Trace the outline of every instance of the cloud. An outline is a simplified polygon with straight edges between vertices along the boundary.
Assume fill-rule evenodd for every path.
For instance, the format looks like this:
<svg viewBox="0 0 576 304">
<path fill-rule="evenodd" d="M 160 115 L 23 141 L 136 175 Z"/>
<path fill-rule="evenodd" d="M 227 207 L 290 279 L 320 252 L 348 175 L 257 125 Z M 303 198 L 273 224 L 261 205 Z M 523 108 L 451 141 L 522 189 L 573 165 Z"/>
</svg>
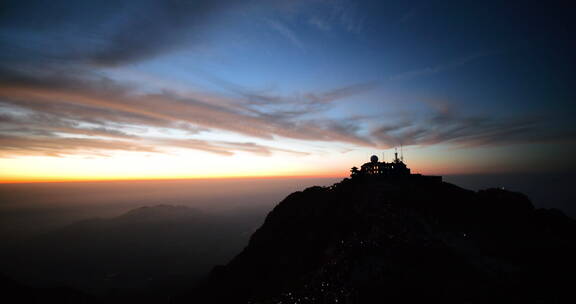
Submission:
<svg viewBox="0 0 576 304">
<path fill-rule="evenodd" d="M 104 123 L 96 126 L 82 126 L 79 122 L 62 118 L 51 114 L 43 113 L 35 113 L 23 115 L 12 115 L 8 113 L 0 113 L 0 132 L 5 133 L 17 133 L 24 135 L 30 132 L 34 132 L 38 134 L 52 134 L 59 133 L 74 134 L 90 136 L 98 136 L 118 138 L 137 138 L 135 136 L 119 130 L 107 127 Z"/>
<path fill-rule="evenodd" d="M 270 28 L 278 33 L 293 45 L 301 50 L 306 50 L 305 45 L 293 30 L 291 29 L 286 25 L 281 22 L 274 20 L 267 19 L 266 21 Z"/>
<path fill-rule="evenodd" d="M 202 30 L 215 14 L 227 9 L 233 9 L 236 5 L 241 5 L 246 1 L 204 0 L 188 1 L 168 0 L 88 1 L 65 0 L 61 1 L 30 1 L 8 0 L 3 6 L 0 27 L 12 31 L 13 35 L 4 36 L 10 40 L 2 41 L 4 45 L 9 46 L 13 57 L 26 57 L 34 60 L 80 62 L 102 65 L 118 65 L 142 60 L 198 40 Z"/>
<path fill-rule="evenodd" d="M 28 76 L 26 70 L 11 74 L 5 71 L 0 74 L 0 133 L 3 137 L 2 155 L 15 154 L 24 155 L 28 146 L 30 155 L 63 155 L 85 151 L 90 154 L 104 153 L 108 150 L 140 151 L 161 153 L 174 149 L 191 149 L 228 156 L 241 151 L 265 156 L 277 153 L 291 153 L 302 156 L 306 153 L 253 143 L 249 140 L 234 142 L 203 140 L 194 137 L 204 132 L 223 131 L 235 133 L 248 138 L 259 138 L 272 142 L 284 138 L 306 141 L 319 141 L 345 143 L 351 146 L 380 148 L 396 146 L 448 144 L 462 146 L 502 145 L 525 142 L 538 142 L 574 138 L 574 134 L 552 131 L 542 124 L 543 119 L 510 117 L 476 116 L 459 113 L 445 103 L 428 103 L 429 115 L 404 117 L 371 116 L 337 120 L 307 115 L 307 111 L 321 111 L 329 109 L 333 101 L 370 90 L 378 84 L 372 83 L 354 84 L 322 92 L 309 92 L 290 97 L 252 91 L 224 82 L 224 87 L 228 86 L 237 94 L 236 98 L 190 92 L 184 96 L 167 91 L 153 94 L 138 93 L 133 87 L 87 73 L 60 75 L 46 71 Z M 366 120 L 374 123 L 384 120 L 389 122 L 366 132 Z M 159 131 L 166 135 L 161 138 L 153 134 Z"/>
<path fill-rule="evenodd" d="M 448 111 L 436 110 L 423 119 L 405 118 L 395 123 L 382 125 L 371 132 L 372 136 L 376 138 L 379 143 L 387 147 L 416 145 L 425 146 L 440 144 L 449 144 L 458 147 L 490 146 L 552 141 L 558 141 L 573 140 L 575 134 L 559 131 L 554 132 L 542 125 L 543 119 L 510 117 L 500 118 L 485 116 L 472 116 L 458 113 L 452 109 Z"/>
<path fill-rule="evenodd" d="M 164 146 L 198 150 L 219 154 L 226 156 L 233 155 L 235 151 L 240 151 L 247 152 L 263 156 L 271 156 L 273 152 L 282 152 L 300 155 L 308 155 L 308 153 L 285 149 L 271 147 L 266 145 L 262 145 L 250 142 L 213 141 L 209 141 L 193 139 L 162 139 L 158 138 L 151 141 L 157 144 Z"/>
<path fill-rule="evenodd" d="M 240 97 L 239 104 L 243 105 L 247 111 L 270 119 L 281 120 L 292 119 L 328 110 L 333 102 L 370 91 L 378 87 L 380 83 L 374 81 L 355 83 L 325 91 L 319 92 L 302 92 L 293 94 L 288 96 L 284 95 L 278 95 L 273 92 L 264 90 L 255 90 L 243 87 L 206 73 L 203 73 L 205 79 L 222 88 Z"/>
<path fill-rule="evenodd" d="M 328 103 L 336 100 L 355 95 L 374 89 L 378 86 L 378 82 L 365 82 L 363 83 L 358 83 L 338 88 L 319 94 L 310 93 L 305 95 L 306 99 L 308 99 L 310 103 Z"/>
<path fill-rule="evenodd" d="M 142 0 L 123 1 L 104 0 L 99 2 L 71 1 L 6 1 L 0 13 L 0 132 L 2 138 L 1 154 L 61 155 L 82 152 L 98 154 L 113 150 L 140 151 L 162 153 L 172 149 L 191 149 L 224 155 L 243 152 L 265 155 L 277 153 L 291 153 L 301 155 L 306 153 L 251 142 L 250 138 L 273 142 L 283 138 L 312 142 L 319 141 L 344 143 L 350 146 L 373 147 L 392 145 L 426 145 L 440 143 L 463 145 L 490 145 L 533 140 L 546 140 L 554 136 L 543 134 L 538 120 L 504 119 L 458 115 L 448 109 L 437 108 L 425 120 L 419 117 L 383 125 L 368 133 L 366 129 L 366 120 L 376 121 L 374 117 L 358 119 L 328 119 L 322 115 L 332 109 L 337 101 L 372 90 L 380 84 L 373 82 L 355 83 L 323 91 L 309 91 L 283 95 L 271 90 L 256 90 L 239 86 L 207 75 L 206 79 L 233 94 L 196 92 L 176 93 L 168 90 L 155 93 L 142 93 L 140 84 L 119 82 L 102 76 L 94 66 L 110 66 L 136 62 L 195 42 L 214 16 L 237 5 L 242 5 L 243 1 L 164 1 Z M 328 9 L 318 14 L 307 15 L 315 26 L 359 32 L 363 21 L 357 16 L 354 4 L 348 1 L 321 2 L 317 6 Z M 461 66 L 489 54 L 480 52 L 448 63 L 394 75 L 392 79 L 408 79 L 438 73 Z M 295 31 L 298 27 L 283 20 L 267 20 L 268 25 L 297 48 L 305 49 L 305 45 Z M 244 139 L 235 142 L 201 140 L 200 134 L 220 131 L 238 134 Z M 298 6 L 308 5 L 309 1 L 301 1 Z"/>
<path fill-rule="evenodd" d="M 112 66 L 135 62 L 193 43 L 216 15 L 237 6 L 243 5 L 246 1 L 175 1 L 136 0 L 122 1 L 104 0 L 99 2 L 73 1 L 46 2 L 42 1 L 6 1 L 0 14 L 0 105 L 0 133 L 14 142 L 17 137 L 34 146 L 42 142 L 53 148 L 57 142 L 62 142 L 63 151 L 72 151 L 72 143 L 78 143 L 79 149 L 93 150 L 97 147 L 104 150 L 106 145 L 88 145 L 100 140 L 115 143 L 110 147 L 125 146 L 130 150 L 130 142 L 146 151 L 149 147 L 144 144 L 152 130 L 164 132 L 168 137 L 178 134 L 197 135 L 202 132 L 221 131 L 233 132 L 244 136 L 270 140 L 280 137 L 309 141 L 338 141 L 361 145 L 373 145 L 370 140 L 328 120 L 304 119 L 306 115 L 326 110 L 332 101 L 367 90 L 372 84 L 355 84 L 324 92 L 306 92 L 293 96 L 281 96 L 237 88 L 237 95 L 231 100 L 221 95 L 192 92 L 182 95 L 168 91 L 152 94 L 138 93 L 139 85 L 118 82 L 102 76 L 94 66 Z M 244 151 L 264 155 L 276 152 L 299 153 L 245 142 L 225 144 L 205 141 L 169 142 L 156 140 L 152 145 L 176 145 L 227 155 L 236 151 Z M 270 26 L 296 46 L 303 49 L 304 44 L 290 27 L 278 21 L 269 21 Z M 285 1 L 266 1 L 266 5 L 282 7 Z M 47 148 L 46 153 L 54 153 Z"/>
<path fill-rule="evenodd" d="M 331 19 L 339 23 L 343 28 L 349 32 L 354 33 L 360 33 L 363 28 L 363 19 L 359 15 L 355 2 L 340 0 L 342 1 L 334 1 L 331 12 Z"/>
<path fill-rule="evenodd" d="M 0 69 L 0 133 L 11 137 L 12 142 L 19 136 L 26 142 L 28 136 L 35 135 L 32 145 L 41 141 L 40 134 L 48 138 L 46 142 L 55 144 L 60 136 L 69 137 L 76 136 L 95 138 L 132 140 L 144 151 L 148 151 L 142 140 L 149 140 L 148 130 L 162 130 L 190 134 L 220 130 L 236 133 L 245 136 L 271 140 L 280 137 L 309 141 L 334 141 L 366 146 L 374 145 L 370 140 L 357 134 L 355 128 L 328 120 L 312 120 L 302 119 L 303 112 L 290 114 L 280 109 L 257 109 L 251 101 L 245 101 L 248 93 L 240 94 L 240 99 L 214 102 L 220 98 L 216 95 L 190 93 L 184 96 L 166 91 L 153 94 L 137 93 L 134 88 L 88 72 L 60 74 L 45 68 L 39 73 L 28 69 L 14 70 Z M 154 145 L 178 146 L 227 155 L 239 150 L 264 155 L 276 152 L 303 153 L 247 143 L 230 143 L 199 141 L 175 142 L 155 140 Z M 372 84 L 358 84 L 335 89 L 322 93 L 307 93 L 303 95 L 307 101 L 302 103 L 307 109 L 313 109 L 313 105 L 330 103 L 334 100 L 359 93 L 370 88 Z M 285 97 L 278 97 L 279 101 L 289 107 L 301 103 Z M 78 143 L 80 147 L 88 148 L 83 141 L 65 141 L 64 147 L 70 147 L 72 143 Z"/>
<path fill-rule="evenodd" d="M 333 1 L 320 1 L 316 2 L 317 6 L 315 10 L 308 8 L 305 10 L 315 12 L 307 18 L 308 24 L 324 32 L 327 32 L 338 29 L 349 33 L 358 34 L 362 32 L 364 24 L 364 20 L 358 9 L 358 3 L 347 0 L 337 0 Z M 311 3 L 305 3 L 309 5 Z"/>
<path fill-rule="evenodd" d="M 61 137 L 39 136 L 12 136 L 0 134 L 0 157 L 41 155 L 44 156 L 60 156 L 79 153 L 103 156 L 107 155 L 104 151 L 116 150 L 121 151 L 155 152 L 159 152 L 154 146 L 144 145 L 132 141 L 112 140 L 108 140 L 92 138 L 77 138 Z"/>
<path fill-rule="evenodd" d="M 80 154 L 87 155 L 108 156 L 108 151 L 128 151 L 158 153 L 165 153 L 177 149 L 192 149 L 227 156 L 233 155 L 238 151 L 247 152 L 263 156 L 270 156 L 274 152 L 281 152 L 299 155 L 307 155 L 307 153 L 285 149 L 276 148 L 249 142 L 208 141 L 193 139 L 177 139 L 155 138 L 140 139 L 139 141 L 130 141 L 113 139 L 93 138 L 64 137 L 53 134 L 35 134 L 27 132 L 26 136 L 12 136 L 0 134 L 0 157 L 29 156 L 53 156 L 58 157 L 68 155 Z"/>
<path fill-rule="evenodd" d="M 245 98 L 246 103 L 250 105 L 264 106 L 269 105 L 274 105 L 307 106 L 306 111 L 313 111 L 315 107 L 320 107 L 341 99 L 363 93 L 375 89 L 380 84 L 371 80 L 370 82 L 364 82 L 351 84 L 321 92 L 304 92 L 288 96 L 281 96 L 263 92 L 254 91 L 236 86 L 232 87 L 228 85 L 226 87 L 231 89 L 234 92 Z"/>
<path fill-rule="evenodd" d="M 307 153 L 286 149 L 276 148 L 249 142 L 215 141 L 208 141 L 204 140 L 145 136 L 137 136 L 112 128 L 88 127 L 80 125 L 86 122 L 81 123 L 60 118 L 52 114 L 41 113 L 13 115 L 5 113 L 0 113 L 0 156 L 4 157 L 24 155 L 37 155 L 60 156 L 79 153 L 92 155 L 107 156 L 107 151 L 114 150 L 162 153 L 170 151 L 174 148 L 198 150 L 227 156 L 239 151 L 247 152 L 269 157 L 274 152 L 281 152 L 307 156 Z"/>
<path fill-rule="evenodd" d="M 427 76 L 439 73 L 459 67 L 478 59 L 484 57 L 491 55 L 493 53 L 476 53 L 465 57 L 459 58 L 450 62 L 441 64 L 435 66 L 399 73 L 388 78 L 391 80 L 408 80 L 424 76 Z"/>
<path fill-rule="evenodd" d="M 326 20 L 317 16 L 314 16 L 309 18 L 308 23 L 313 26 L 317 28 L 322 31 L 331 31 L 332 29 L 332 25 Z"/>
</svg>

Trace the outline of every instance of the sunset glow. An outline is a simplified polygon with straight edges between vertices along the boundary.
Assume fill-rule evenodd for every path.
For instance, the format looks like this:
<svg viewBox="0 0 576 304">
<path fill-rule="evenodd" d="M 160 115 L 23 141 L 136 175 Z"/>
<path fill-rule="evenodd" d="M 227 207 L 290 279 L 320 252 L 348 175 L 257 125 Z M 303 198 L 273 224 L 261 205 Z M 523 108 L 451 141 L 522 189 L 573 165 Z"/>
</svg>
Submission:
<svg viewBox="0 0 576 304">
<path fill-rule="evenodd" d="M 43 7 L 42 3 L 24 7 L 12 6 L 0 25 L 0 182 L 307 176 L 346 177 L 351 166 L 363 164 L 373 153 L 391 160 L 395 148 L 401 149 L 409 166 L 416 172 L 431 174 L 457 174 L 558 171 L 574 168 L 574 82 L 565 76 L 574 56 L 562 45 L 566 39 L 537 38 L 509 19 L 504 10 L 489 22 L 479 16 L 474 6 L 456 8 L 379 4 L 362 5 L 353 1 L 219 1 L 171 6 L 148 0 L 141 6 L 87 5 L 76 3 L 65 6 Z M 538 26 L 554 33 L 563 30 L 552 22 Z M 138 34 L 143 28 L 150 30 L 150 36 Z M 27 12 L 43 12 L 32 19 Z M 524 47 L 524 40 L 531 39 L 531 48 Z M 65 16 L 57 23 L 51 15 Z"/>
</svg>

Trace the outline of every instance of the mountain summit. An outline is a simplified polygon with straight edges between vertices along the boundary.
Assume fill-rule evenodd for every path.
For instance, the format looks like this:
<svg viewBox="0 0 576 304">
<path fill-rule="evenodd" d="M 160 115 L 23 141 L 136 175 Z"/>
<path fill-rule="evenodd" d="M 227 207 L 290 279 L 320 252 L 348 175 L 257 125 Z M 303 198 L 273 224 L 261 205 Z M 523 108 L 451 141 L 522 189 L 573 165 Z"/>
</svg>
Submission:
<svg viewBox="0 0 576 304">
<path fill-rule="evenodd" d="M 289 195 L 269 213 L 263 225 L 253 234 L 247 247 L 227 265 L 215 268 L 207 280 L 187 297 L 202 303 L 421 303 L 425 302 L 454 303 L 563 303 L 572 297 L 570 281 L 564 278 L 576 270 L 576 222 L 557 210 L 535 209 L 525 195 L 500 189 L 489 189 L 476 192 L 463 189 L 437 179 L 407 175 L 403 177 L 363 174 L 356 170 L 353 176 L 329 187 L 313 187 Z"/>
</svg>

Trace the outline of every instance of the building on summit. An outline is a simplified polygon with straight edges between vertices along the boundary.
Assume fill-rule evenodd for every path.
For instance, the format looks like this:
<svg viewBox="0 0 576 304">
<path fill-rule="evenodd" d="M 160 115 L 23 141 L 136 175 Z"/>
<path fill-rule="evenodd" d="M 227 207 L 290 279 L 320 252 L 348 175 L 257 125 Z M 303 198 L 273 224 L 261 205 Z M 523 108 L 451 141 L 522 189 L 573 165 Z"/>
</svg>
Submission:
<svg viewBox="0 0 576 304">
<path fill-rule="evenodd" d="M 411 174 L 411 171 L 403 161 L 403 158 L 398 158 L 398 154 L 396 151 L 394 159 L 392 162 L 379 161 L 378 157 L 375 155 L 371 156 L 370 161 L 362 165 L 360 169 L 354 166 L 351 170 L 351 177 L 354 178 L 364 177 L 377 178 L 411 179 L 426 180 L 439 182 L 443 181 L 441 176 L 426 176 L 419 174 Z"/>
</svg>

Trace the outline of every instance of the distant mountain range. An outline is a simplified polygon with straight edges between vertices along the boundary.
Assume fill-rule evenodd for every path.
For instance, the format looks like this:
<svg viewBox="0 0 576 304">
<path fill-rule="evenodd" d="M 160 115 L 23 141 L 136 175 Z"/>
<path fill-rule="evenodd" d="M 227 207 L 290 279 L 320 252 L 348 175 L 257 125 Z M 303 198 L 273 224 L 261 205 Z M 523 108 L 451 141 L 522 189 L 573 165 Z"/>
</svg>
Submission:
<svg viewBox="0 0 576 304">
<path fill-rule="evenodd" d="M 264 223 L 252 236 L 248 246 L 227 265 L 215 268 L 210 277 L 197 287 L 179 298 L 180 303 L 576 303 L 572 277 L 576 269 L 576 222 L 558 210 L 535 209 L 525 195 L 500 189 L 490 189 L 476 192 L 463 189 L 448 183 L 384 179 L 347 179 L 331 187 L 314 187 L 289 195 L 269 213 Z"/>
<path fill-rule="evenodd" d="M 199 278 L 207 274 L 215 265 L 227 262 L 246 244 L 250 235 L 262 221 L 264 214 L 260 211 L 246 211 L 240 214 L 230 215 L 205 213 L 188 207 L 164 205 L 138 208 L 117 217 L 106 219 L 92 219 L 81 221 L 7 247 L 1 254 L 2 258 L 0 272 L 32 286 L 53 287 L 70 287 L 97 295 L 107 294 L 111 292 L 118 293 L 140 289 L 164 294 L 191 284 Z"/>
</svg>

